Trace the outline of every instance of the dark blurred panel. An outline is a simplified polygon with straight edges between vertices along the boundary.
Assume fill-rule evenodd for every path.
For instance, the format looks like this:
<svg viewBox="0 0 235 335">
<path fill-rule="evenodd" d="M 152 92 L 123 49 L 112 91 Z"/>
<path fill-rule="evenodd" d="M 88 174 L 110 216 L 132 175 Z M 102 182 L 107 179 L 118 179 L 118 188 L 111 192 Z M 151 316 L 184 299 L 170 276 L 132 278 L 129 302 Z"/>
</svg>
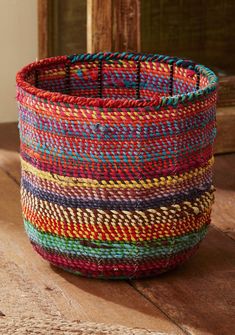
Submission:
<svg viewBox="0 0 235 335">
<path fill-rule="evenodd" d="M 235 74 L 235 0 L 182 0 L 141 0 L 141 46 L 142 52 L 154 52 L 179 56 L 192 59 L 227 74 Z"/>
<path fill-rule="evenodd" d="M 86 52 L 86 6 L 87 0 L 49 0 L 49 22 L 50 20 L 49 29 L 49 56 L 69 54 Z"/>
</svg>

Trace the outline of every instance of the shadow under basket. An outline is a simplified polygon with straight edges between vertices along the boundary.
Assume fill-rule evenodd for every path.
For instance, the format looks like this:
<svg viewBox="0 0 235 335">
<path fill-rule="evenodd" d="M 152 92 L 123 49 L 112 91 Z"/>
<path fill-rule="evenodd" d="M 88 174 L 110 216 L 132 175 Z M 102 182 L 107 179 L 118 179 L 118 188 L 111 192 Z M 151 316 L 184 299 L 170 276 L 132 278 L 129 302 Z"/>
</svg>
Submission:
<svg viewBox="0 0 235 335">
<path fill-rule="evenodd" d="M 167 271 L 186 261 L 197 249 L 207 231 L 213 199 L 212 173 L 213 159 L 213 143 L 215 136 L 215 114 L 217 79 L 212 71 L 191 61 L 154 54 L 110 53 L 97 53 L 55 57 L 32 63 L 21 70 L 17 75 L 17 96 L 18 104 L 22 170 L 21 195 L 25 229 L 34 248 L 41 256 L 52 264 L 71 272 L 89 277 L 117 279 L 148 277 Z"/>
</svg>

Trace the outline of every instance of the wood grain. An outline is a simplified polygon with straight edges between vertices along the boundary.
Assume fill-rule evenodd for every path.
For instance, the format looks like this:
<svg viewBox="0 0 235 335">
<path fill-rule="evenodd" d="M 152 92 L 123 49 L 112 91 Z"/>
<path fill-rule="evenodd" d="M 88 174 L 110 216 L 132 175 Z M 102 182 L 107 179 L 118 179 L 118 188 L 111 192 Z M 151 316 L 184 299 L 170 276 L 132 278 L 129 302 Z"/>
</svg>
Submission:
<svg viewBox="0 0 235 335">
<path fill-rule="evenodd" d="M 0 169 L 4 170 L 11 178 L 15 180 L 16 183 L 20 184 L 20 171 L 19 148 L 19 134 L 16 121 L 12 123 L 0 123 Z"/>
<path fill-rule="evenodd" d="M 87 52 L 110 51 L 112 50 L 112 0 L 106 0 L 105 2 L 101 0 L 88 0 L 87 3 Z"/>
<path fill-rule="evenodd" d="M 49 53 L 49 42 L 48 38 L 49 38 L 48 34 L 49 16 L 49 5 L 48 0 L 38 0 L 38 55 L 39 59 L 48 57 Z"/>
<path fill-rule="evenodd" d="M 99 0 L 88 0 L 87 5 L 87 52 L 110 51 L 140 51 L 140 0 L 109 0 L 105 1 Z"/>
<path fill-rule="evenodd" d="M 218 155 L 215 157 L 214 176 L 214 182 L 216 187 L 215 198 L 215 205 L 213 206 L 212 217 L 212 223 L 218 228 L 235 240 L 235 206 L 234 208 L 235 200 L 235 154 L 231 154 L 229 155 Z"/>
<path fill-rule="evenodd" d="M 113 0 L 112 15 L 112 51 L 135 51 L 140 52 L 140 0 L 121 0 L 117 1 Z"/>
<path fill-rule="evenodd" d="M 12 179 L 16 182 L 16 184 L 20 185 L 20 159 L 19 154 L 18 152 L 10 151 L 3 149 L 0 148 L 0 169 L 6 173 Z"/>
<path fill-rule="evenodd" d="M 198 253 L 183 266 L 176 270 L 151 280 L 134 281 L 132 284 L 139 292 L 145 296 L 185 330 L 188 334 L 199 335 L 206 335 L 210 334 L 217 335 L 231 335 L 234 331 L 234 312 L 235 294 L 234 290 L 235 280 L 235 243 L 230 238 L 211 228 L 209 234 L 201 245 Z"/>
<path fill-rule="evenodd" d="M 235 64 L 234 60 L 235 50 L 235 22 L 234 18 L 235 14 L 235 6 L 233 0 L 218 1 L 210 0 L 177 0 L 173 1 L 169 0 L 141 0 L 141 50 L 144 52 L 153 52 L 163 54 L 167 54 L 192 59 L 199 63 L 222 70 L 226 74 L 235 74 Z"/>
<path fill-rule="evenodd" d="M 38 22 L 39 58 L 42 58 L 67 54 L 82 53 L 86 51 L 86 0 L 69 0 L 65 1 L 61 0 L 38 0 Z"/>
<path fill-rule="evenodd" d="M 51 55 L 61 55 L 78 53 L 82 53 L 86 52 L 86 12 L 87 0 L 66 0 L 68 1 L 60 0 L 53 0 L 52 6 L 52 10 L 54 17 L 54 23 L 53 27 L 54 31 L 52 31 L 50 39 L 55 41 L 54 44 L 53 50 L 51 50 Z"/>
<path fill-rule="evenodd" d="M 15 152 L 19 152 L 19 137 L 18 126 L 17 122 L 13 122 L 11 123 L 0 123 L 0 148 L 3 149 Z"/>
<path fill-rule="evenodd" d="M 218 101 L 218 105 L 219 107 L 223 106 L 221 107 L 227 106 L 225 107 L 230 107 L 234 106 L 235 109 L 235 76 L 222 76 L 224 77 L 220 77 L 219 84 Z"/>
<path fill-rule="evenodd" d="M 217 108 L 216 113 L 217 129 L 217 133 L 214 150 L 215 150 L 215 153 L 222 153 L 235 152 L 235 106 L 233 107 L 225 107 Z"/>
</svg>

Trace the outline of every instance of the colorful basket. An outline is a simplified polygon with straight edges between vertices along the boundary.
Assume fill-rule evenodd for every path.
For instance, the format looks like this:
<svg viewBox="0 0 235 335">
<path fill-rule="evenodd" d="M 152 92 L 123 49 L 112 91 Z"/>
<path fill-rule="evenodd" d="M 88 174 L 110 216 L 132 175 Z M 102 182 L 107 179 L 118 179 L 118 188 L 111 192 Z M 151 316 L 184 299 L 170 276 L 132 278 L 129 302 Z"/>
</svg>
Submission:
<svg viewBox="0 0 235 335">
<path fill-rule="evenodd" d="M 214 73 L 205 67 L 186 60 L 164 56 L 127 53 L 98 53 L 56 57 L 39 61 L 25 67 L 17 75 L 17 94 L 21 143 L 22 179 L 21 187 L 22 205 L 25 229 L 35 250 L 53 265 L 80 275 L 103 278 L 136 278 L 155 275 L 176 267 L 194 254 L 207 231 L 213 200 L 212 174 L 213 154 L 212 146 L 215 136 L 215 115 L 217 79 Z"/>
</svg>

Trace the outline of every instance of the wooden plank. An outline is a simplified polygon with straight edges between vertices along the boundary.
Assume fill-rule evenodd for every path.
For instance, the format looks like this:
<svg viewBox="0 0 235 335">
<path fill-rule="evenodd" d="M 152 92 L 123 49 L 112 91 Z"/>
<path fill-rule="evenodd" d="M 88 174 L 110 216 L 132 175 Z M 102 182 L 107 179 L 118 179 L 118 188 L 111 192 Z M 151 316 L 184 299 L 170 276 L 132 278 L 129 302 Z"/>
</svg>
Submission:
<svg viewBox="0 0 235 335">
<path fill-rule="evenodd" d="M 215 148 L 215 153 L 222 153 L 235 152 L 235 130 L 234 132 L 235 126 L 235 107 L 220 107 L 222 108 L 217 108 L 216 114 L 217 124 L 217 135 L 214 150 Z"/>
<path fill-rule="evenodd" d="M 234 55 L 235 49 L 234 38 L 235 40 L 235 8 L 233 0 L 218 1 L 210 0 L 177 0 L 173 1 L 169 0 L 141 0 L 141 50 L 144 52 L 151 52 L 167 54 L 192 59 L 199 63 L 218 68 L 228 74 L 235 74 L 235 68 L 234 57 L 228 55 Z M 226 22 L 226 24 L 221 23 Z"/>
<path fill-rule="evenodd" d="M 178 269 L 151 280 L 133 281 L 133 285 L 140 293 L 144 295 L 169 316 L 189 334 L 198 335 L 206 335 L 210 334 L 217 335 L 230 335 L 234 333 L 234 309 L 235 293 L 234 289 L 235 247 L 234 241 L 212 228 L 207 237 L 200 247 L 197 254 L 183 266 Z"/>
<path fill-rule="evenodd" d="M 113 0 L 112 17 L 112 47 L 112 51 L 140 51 L 140 0 L 121 0 L 117 1 Z"/>
<path fill-rule="evenodd" d="M 48 0 L 38 0 L 38 55 L 39 59 L 48 57 L 49 53 L 49 49 L 48 51 L 49 45 L 48 36 L 49 14 L 48 16 L 49 9 L 49 5 Z"/>
<path fill-rule="evenodd" d="M 113 0 L 83 0 L 79 1 L 73 0 L 38 0 L 39 36 L 39 57 L 42 58 L 55 55 L 67 54 L 83 52 L 87 49 L 88 52 L 107 51 L 123 51 L 127 50 L 140 51 L 140 0 L 121 0 L 117 1 Z M 87 18 L 85 14 L 87 10 Z M 86 32 L 86 25 L 87 27 L 87 35 Z"/>
<path fill-rule="evenodd" d="M 0 123 L 0 148 L 5 150 L 14 151 L 18 151 L 19 153 L 19 135 L 17 126 L 17 122 L 13 122 L 9 123 Z"/>
<path fill-rule="evenodd" d="M 0 123 L 0 168 L 1 168 L 19 184 L 20 182 L 20 171 L 19 148 L 19 135 L 16 122 L 12 123 Z"/>
<path fill-rule="evenodd" d="M 109 51 L 112 50 L 112 0 L 106 0 L 105 2 L 101 0 L 87 0 L 87 52 Z"/>
<path fill-rule="evenodd" d="M 53 17 L 53 28 L 50 36 L 50 40 L 54 42 L 53 50 L 51 52 L 52 55 L 62 55 L 67 54 L 82 53 L 86 52 L 86 8 L 87 4 L 86 0 L 66 0 L 68 1 L 60 0 L 53 0 L 52 3 L 52 9 L 51 9 Z"/>
<path fill-rule="evenodd" d="M 1 169 L 9 176 L 19 185 L 20 183 L 20 160 L 19 153 L 17 152 L 9 151 L 1 149 L 0 150 L 0 169 Z"/>
<path fill-rule="evenodd" d="M 129 50 L 136 51 L 140 50 L 140 0 L 118 0 L 120 1 L 110 0 L 105 1 L 99 0 L 87 0 L 87 52 L 110 51 L 125 51 Z"/>
<path fill-rule="evenodd" d="M 52 56 L 77 53 L 81 53 L 86 51 L 86 0 L 69 0 L 65 1 L 61 0 L 38 0 L 38 22 L 39 58 L 43 58 Z"/>
<path fill-rule="evenodd" d="M 218 102 L 218 106 L 221 107 L 221 106 L 224 107 L 224 106 L 228 107 L 235 106 L 235 76 L 224 76 L 219 78 L 219 83 Z"/>
<path fill-rule="evenodd" d="M 214 180 L 216 188 L 215 199 L 215 205 L 213 206 L 212 217 L 212 223 L 218 228 L 227 234 L 232 238 L 235 239 L 235 210 L 234 206 L 235 202 L 235 154 L 228 155 L 220 155 L 215 157 Z"/>
<path fill-rule="evenodd" d="M 33 251 L 24 232 L 21 215 L 19 186 L 0 169 L 0 246 L 2 270 L 5 274 L 1 283 L 1 294 L 0 299 L 2 312 L 7 315 L 24 313 L 29 314 L 40 310 L 47 315 L 58 315 L 69 320 L 77 319 L 114 324 L 120 324 L 124 326 L 146 328 L 176 334 L 184 334 L 177 326 L 170 322 L 168 318 L 151 303 L 125 282 L 115 281 L 93 280 L 75 276 L 52 267 Z M 8 290 L 8 283 L 12 280 Z M 24 299 L 19 298 L 23 295 Z M 25 283 L 22 288 L 22 282 Z"/>
</svg>

